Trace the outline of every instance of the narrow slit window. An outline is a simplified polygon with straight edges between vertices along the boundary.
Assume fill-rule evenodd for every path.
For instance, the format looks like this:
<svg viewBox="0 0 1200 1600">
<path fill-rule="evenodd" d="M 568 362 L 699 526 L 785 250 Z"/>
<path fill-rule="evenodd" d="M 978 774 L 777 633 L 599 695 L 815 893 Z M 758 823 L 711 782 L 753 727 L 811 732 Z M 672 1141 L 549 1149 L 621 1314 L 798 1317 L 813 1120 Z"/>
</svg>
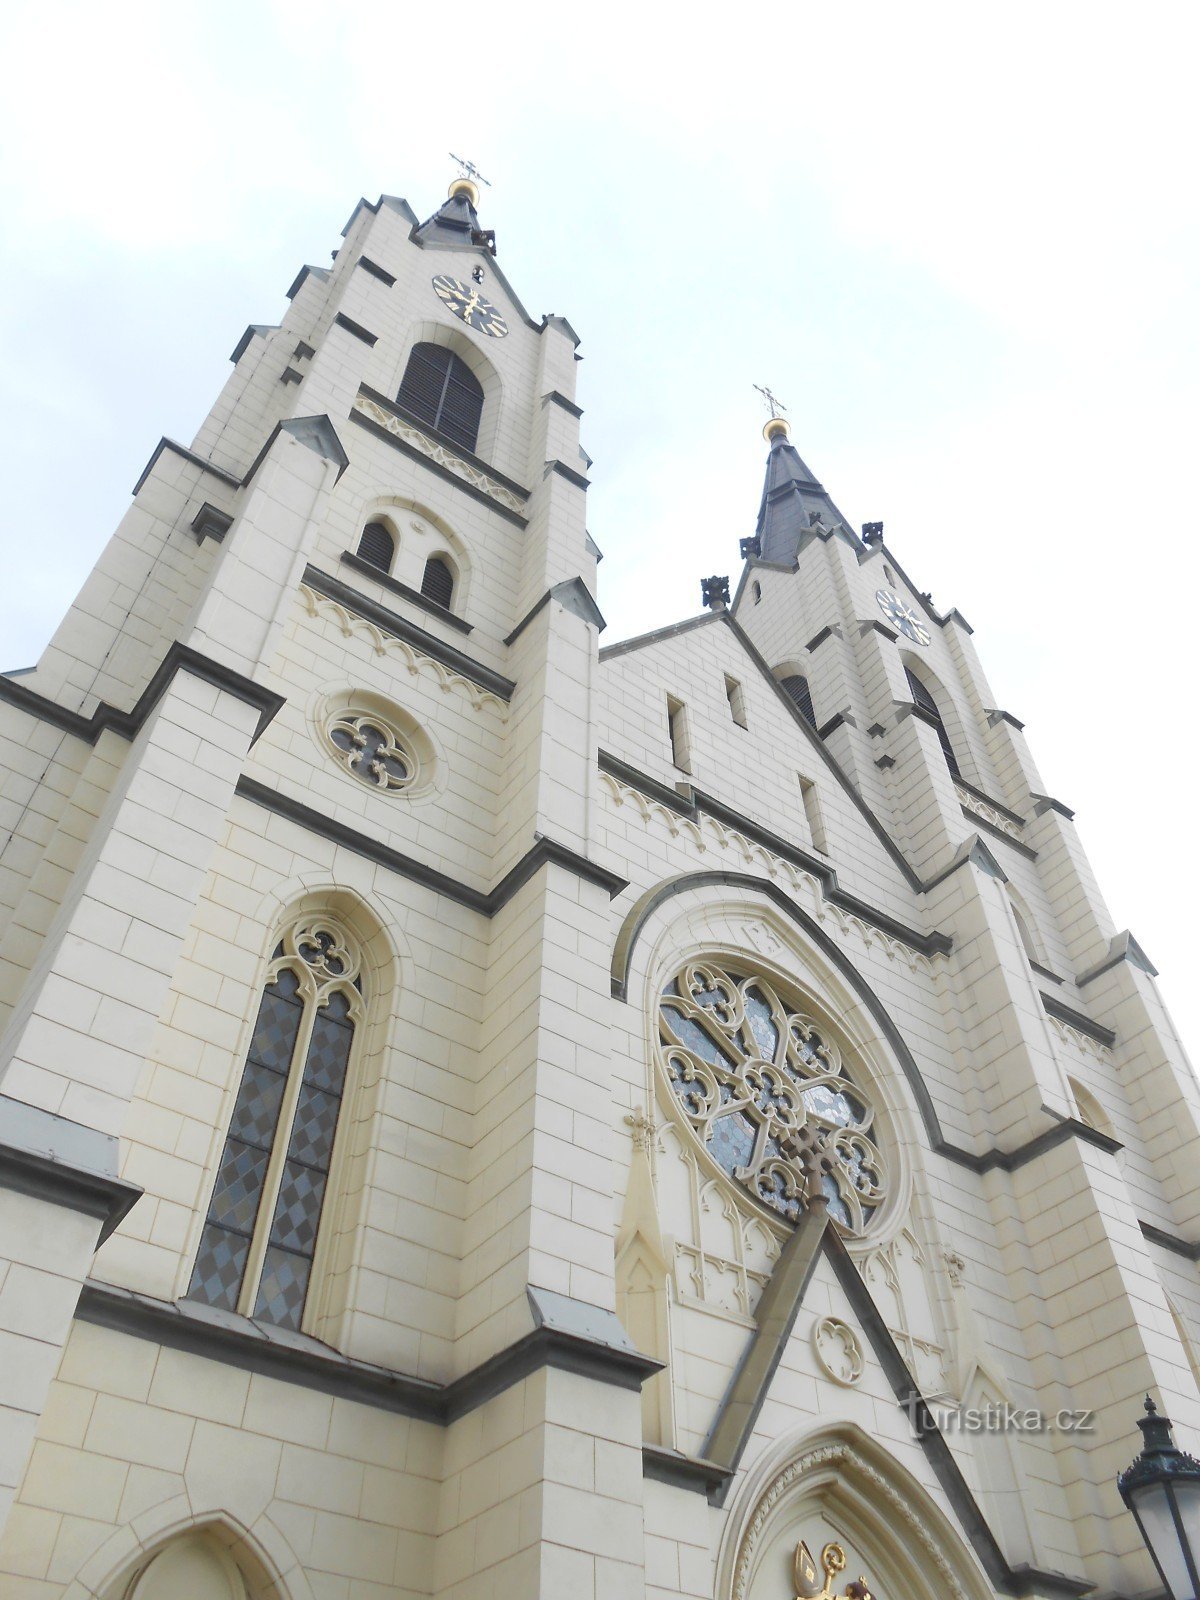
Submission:
<svg viewBox="0 0 1200 1600">
<path fill-rule="evenodd" d="M 361 559 L 385 572 L 390 572 L 395 554 L 395 543 L 392 533 L 382 521 L 373 521 L 366 524 L 360 537 L 357 553 Z"/>
<path fill-rule="evenodd" d="M 828 854 L 828 843 L 816 783 L 800 774 L 799 779 L 802 801 L 810 835 L 814 847 L 824 854 Z"/>
<path fill-rule="evenodd" d="M 686 774 L 691 772 L 691 755 L 686 705 L 668 695 L 667 700 L 668 723 L 673 764 Z"/>
<path fill-rule="evenodd" d="M 742 684 L 726 674 L 724 680 L 726 694 L 732 718 L 737 725 L 743 728 L 748 728 L 744 691 Z"/>
<path fill-rule="evenodd" d="M 188 1298 L 295 1330 L 302 1326 L 355 1030 L 362 1015 L 361 956 L 347 932 L 329 919 L 309 916 L 291 924 L 276 949 L 262 995 L 190 1283 Z"/>
<path fill-rule="evenodd" d="M 930 690 L 907 666 L 905 672 L 909 689 L 915 704 L 927 713 L 933 721 L 948 769 L 953 777 L 957 779 L 961 778 L 960 768 L 939 708 Z"/>
</svg>

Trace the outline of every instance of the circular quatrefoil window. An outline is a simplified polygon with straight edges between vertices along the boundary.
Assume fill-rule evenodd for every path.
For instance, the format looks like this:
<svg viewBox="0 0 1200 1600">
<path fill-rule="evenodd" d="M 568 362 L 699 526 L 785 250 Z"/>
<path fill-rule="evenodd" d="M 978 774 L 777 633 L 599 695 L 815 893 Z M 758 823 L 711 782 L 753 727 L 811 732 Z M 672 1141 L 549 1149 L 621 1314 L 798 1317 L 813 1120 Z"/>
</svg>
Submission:
<svg viewBox="0 0 1200 1600">
<path fill-rule="evenodd" d="M 326 739 L 337 759 L 352 775 L 381 791 L 396 792 L 413 788 L 420 770 L 418 759 L 410 741 L 384 717 L 375 711 L 359 713 L 351 706 L 339 713 L 325 728 Z"/>
<path fill-rule="evenodd" d="M 805 1153 L 816 1141 L 824 1156 L 819 1182 L 832 1218 L 850 1233 L 861 1233 L 887 1197 L 887 1169 L 874 1135 L 875 1111 L 868 1092 L 853 1080 L 828 1032 L 786 1002 L 758 975 L 739 975 L 709 962 L 688 963 L 665 987 L 659 1005 L 660 1060 L 678 1112 L 714 1162 L 757 1200 L 790 1222 L 799 1218 L 805 1200 Z"/>
</svg>

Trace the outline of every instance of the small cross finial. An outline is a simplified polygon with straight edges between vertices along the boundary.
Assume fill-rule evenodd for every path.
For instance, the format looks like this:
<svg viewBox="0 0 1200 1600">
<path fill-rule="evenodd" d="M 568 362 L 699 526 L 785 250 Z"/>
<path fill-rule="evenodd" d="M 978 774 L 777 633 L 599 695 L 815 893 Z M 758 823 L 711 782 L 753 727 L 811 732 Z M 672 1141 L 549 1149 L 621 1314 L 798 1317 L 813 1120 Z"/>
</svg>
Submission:
<svg viewBox="0 0 1200 1600">
<path fill-rule="evenodd" d="M 762 397 L 769 410 L 771 420 L 783 415 L 787 408 L 771 390 L 768 386 L 760 386 L 756 384 L 752 385 Z"/>
<path fill-rule="evenodd" d="M 454 161 L 460 170 L 460 176 L 470 182 L 491 187 L 490 180 L 486 179 L 472 161 L 458 157 L 453 152 L 449 152 L 450 159 Z"/>
<path fill-rule="evenodd" d="M 729 581 L 728 576 L 715 575 L 702 580 L 702 605 L 713 611 L 724 610 L 730 600 Z"/>
<path fill-rule="evenodd" d="M 1153 1416 L 1157 1414 L 1157 1406 L 1148 1394 L 1144 1401 L 1144 1408 L 1148 1415 Z"/>
</svg>

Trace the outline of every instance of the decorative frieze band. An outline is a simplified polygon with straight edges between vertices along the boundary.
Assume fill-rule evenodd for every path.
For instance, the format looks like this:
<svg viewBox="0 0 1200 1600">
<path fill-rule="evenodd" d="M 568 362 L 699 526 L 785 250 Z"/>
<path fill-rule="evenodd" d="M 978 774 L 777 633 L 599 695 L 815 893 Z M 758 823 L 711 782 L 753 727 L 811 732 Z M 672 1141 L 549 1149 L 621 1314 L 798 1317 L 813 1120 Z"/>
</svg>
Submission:
<svg viewBox="0 0 1200 1600">
<path fill-rule="evenodd" d="M 1021 825 L 996 807 L 962 785 L 955 783 L 955 792 L 961 807 L 964 811 L 983 820 L 996 830 L 1019 842 L 1022 834 Z"/>
<path fill-rule="evenodd" d="M 524 501 L 489 475 L 467 462 L 423 431 L 360 392 L 354 400 L 352 410 L 364 417 L 377 427 L 392 435 L 508 510 L 519 515 L 524 512 Z"/>
<path fill-rule="evenodd" d="M 503 724 L 508 718 L 508 706 L 500 697 L 402 639 L 303 583 L 298 592 L 308 615 L 333 621 L 345 638 L 358 637 L 367 641 L 378 655 L 391 655 L 401 658 L 413 674 L 423 671 L 431 672 L 444 692 L 454 690 L 465 693 L 475 711 L 486 709 L 495 713 Z"/>
</svg>

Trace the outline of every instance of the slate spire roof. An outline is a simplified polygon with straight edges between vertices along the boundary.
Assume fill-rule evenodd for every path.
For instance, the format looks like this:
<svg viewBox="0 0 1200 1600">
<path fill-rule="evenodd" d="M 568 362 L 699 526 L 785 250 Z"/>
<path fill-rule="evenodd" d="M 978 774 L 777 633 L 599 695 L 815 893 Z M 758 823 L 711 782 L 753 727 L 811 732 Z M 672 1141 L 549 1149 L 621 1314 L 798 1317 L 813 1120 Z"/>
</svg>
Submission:
<svg viewBox="0 0 1200 1600">
<path fill-rule="evenodd" d="M 478 190 L 468 180 L 457 180 L 451 186 L 447 198 L 433 215 L 415 230 L 414 237 L 427 244 L 452 245 L 467 247 L 483 247 L 495 253 L 495 231 L 481 229 L 476 209 Z"/>
<path fill-rule="evenodd" d="M 774 426 L 770 425 L 770 450 L 756 529 L 761 559 L 789 565 L 794 562 L 801 546 L 817 527 L 813 517 L 820 517 L 820 525 L 827 531 L 846 521 L 823 486 L 815 477 L 788 438 L 782 419 L 774 419 Z"/>
</svg>

